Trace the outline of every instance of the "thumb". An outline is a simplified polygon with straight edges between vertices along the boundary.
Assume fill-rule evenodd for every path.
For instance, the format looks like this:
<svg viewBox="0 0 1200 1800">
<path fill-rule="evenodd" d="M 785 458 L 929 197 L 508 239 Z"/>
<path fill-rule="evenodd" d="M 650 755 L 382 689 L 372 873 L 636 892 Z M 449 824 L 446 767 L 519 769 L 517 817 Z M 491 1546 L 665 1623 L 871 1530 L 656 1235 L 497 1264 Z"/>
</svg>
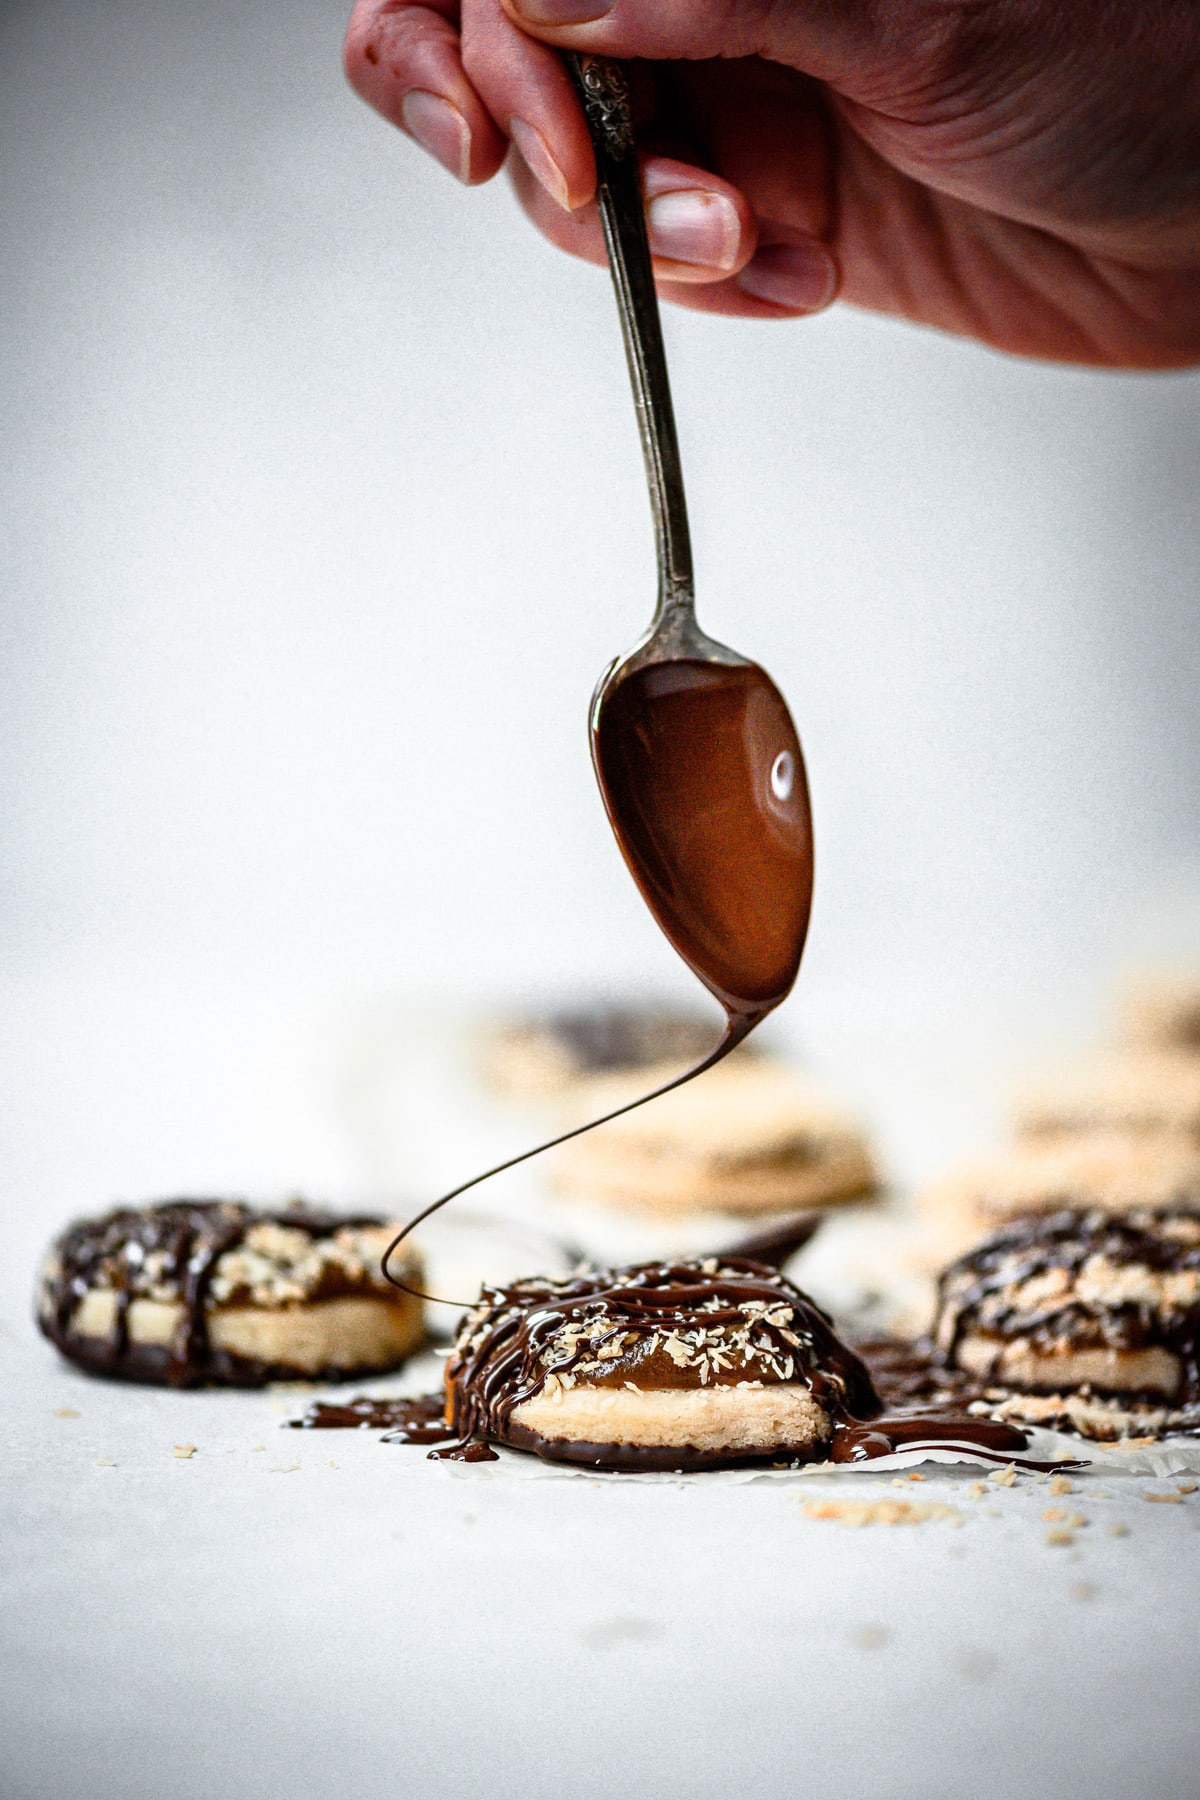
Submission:
<svg viewBox="0 0 1200 1800">
<path fill-rule="evenodd" d="M 561 48 L 617 57 L 672 61 L 756 57 L 784 64 L 837 86 L 873 65 L 885 37 L 907 10 L 903 0 L 870 5 L 855 0 L 731 0 L 722 5 L 696 4 L 696 0 L 501 0 L 506 12 L 526 33 Z"/>
</svg>

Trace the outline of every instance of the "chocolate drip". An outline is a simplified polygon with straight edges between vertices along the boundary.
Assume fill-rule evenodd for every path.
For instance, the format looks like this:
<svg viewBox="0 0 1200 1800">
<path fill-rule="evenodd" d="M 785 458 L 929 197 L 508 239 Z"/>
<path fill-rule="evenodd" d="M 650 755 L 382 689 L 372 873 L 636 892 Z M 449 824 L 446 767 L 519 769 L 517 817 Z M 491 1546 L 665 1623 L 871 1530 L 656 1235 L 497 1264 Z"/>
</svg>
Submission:
<svg viewBox="0 0 1200 1800">
<path fill-rule="evenodd" d="M 1191 1242 L 1172 1234 L 1170 1215 L 1070 1210 L 1020 1219 L 996 1232 L 946 1269 L 939 1281 L 936 1341 L 945 1362 L 953 1366 L 963 1337 L 977 1331 L 1003 1343 L 1019 1337 L 1048 1358 L 1067 1349 L 1097 1347 L 1130 1350 L 1161 1346 L 1178 1358 L 1183 1375 L 1175 1404 L 1183 1406 L 1200 1402 L 1200 1304 L 1181 1304 L 1164 1314 L 1140 1298 L 1115 1295 L 1112 1301 L 1078 1299 L 1075 1280 L 1093 1258 L 1116 1269 L 1140 1267 L 1165 1276 L 1200 1270 L 1200 1229 L 1189 1234 Z M 1026 1284 L 1062 1270 L 1067 1279 L 1062 1289 L 1048 1289 L 1042 1304 L 1029 1305 Z M 1161 1404 L 1161 1395 L 1145 1397 Z"/>
<path fill-rule="evenodd" d="M 390 1399 L 361 1396 L 347 1402 L 313 1402 L 301 1418 L 286 1422 L 291 1429 L 377 1429 L 389 1432 L 384 1441 L 417 1444 L 437 1443 L 455 1436 L 446 1423 L 444 1393 L 439 1392 L 420 1396 Z"/>
<path fill-rule="evenodd" d="M 330 1237 L 342 1228 L 380 1226 L 386 1222 L 376 1215 L 337 1215 L 297 1203 L 268 1213 L 233 1201 L 180 1199 L 144 1208 L 118 1208 L 101 1217 L 76 1221 L 54 1244 L 59 1268 L 46 1282 L 39 1310 L 40 1329 L 70 1358 L 92 1372 L 125 1379 L 163 1381 L 182 1388 L 217 1380 L 238 1385 L 257 1385 L 295 1371 L 212 1350 L 207 1331 L 209 1287 L 221 1257 L 240 1246 L 251 1229 L 265 1222 L 303 1230 L 315 1239 Z M 172 1300 L 184 1309 L 170 1348 L 130 1344 L 128 1317 L 139 1273 L 151 1255 L 161 1260 L 156 1282 L 173 1289 Z M 113 1331 L 107 1340 L 83 1339 L 71 1333 L 71 1322 L 81 1302 L 92 1288 L 113 1292 L 116 1306 Z"/>
<path fill-rule="evenodd" d="M 1070 1466 L 1067 1462 L 1040 1463 L 1022 1455 L 1030 1440 L 1023 1428 L 971 1412 L 972 1403 L 986 1402 L 983 1387 L 959 1371 L 947 1368 L 929 1342 L 913 1343 L 887 1336 L 856 1341 L 855 1349 L 868 1368 L 882 1403 L 881 1413 L 869 1420 L 840 1420 L 836 1423 L 830 1460 L 836 1463 L 862 1463 L 912 1448 L 962 1449 L 975 1456 L 1039 1471 Z"/>
</svg>

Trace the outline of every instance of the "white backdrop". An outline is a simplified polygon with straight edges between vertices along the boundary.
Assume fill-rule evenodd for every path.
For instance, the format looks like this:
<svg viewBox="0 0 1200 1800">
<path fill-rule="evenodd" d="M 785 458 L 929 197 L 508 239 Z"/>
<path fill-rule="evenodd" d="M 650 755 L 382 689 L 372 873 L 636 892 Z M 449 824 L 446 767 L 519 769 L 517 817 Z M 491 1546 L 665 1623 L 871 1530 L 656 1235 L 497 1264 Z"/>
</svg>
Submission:
<svg viewBox="0 0 1200 1800">
<path fill-rule="evenodd" d="M 645 621 L 654 590 L 650 531 L 611 295 L 603 275 L 558 258 L 527 229 L 504 185 L 466 195 L 342 87 L 337 4 L 39 3 L 3 15 L 4 352 L 3 789 L 4 1166 L 17 1287 L 47 1223 L 115 1195 L 218 1186 L 349 1191 L 378 1179 L 346 1093 L 369 1048 L 440 989 L 466 1010 L 515 995 L 637 983 L 688 991 L 609 842 L 585 753 L 585 710 L 594 678 Z M 1028 1053 L 1084 1041 L 1100 1024 L 1111 974 L 1132 957 L 1197 950 L 1200 377 L 1124 378 L 1032 366 L 840 309 L 815 322 L 764 328 L 672 313 L 667 324 L 690 487 L 705 624 L 766 663 L 789 695 L 809 754 L 820 868 L 810 952 L 780 1033 L 861 1097 L 901 1174 L 941 1160 L 995 1128 L 1005 1077 Z"/>
</svg>

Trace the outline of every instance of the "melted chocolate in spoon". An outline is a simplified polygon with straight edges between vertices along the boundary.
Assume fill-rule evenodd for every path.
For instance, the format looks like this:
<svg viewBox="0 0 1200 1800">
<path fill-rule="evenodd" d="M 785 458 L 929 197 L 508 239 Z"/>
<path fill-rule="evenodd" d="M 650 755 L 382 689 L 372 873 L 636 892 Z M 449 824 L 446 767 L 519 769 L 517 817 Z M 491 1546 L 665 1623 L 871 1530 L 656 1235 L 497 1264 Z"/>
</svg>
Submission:
<svg viewBox="0 0 1200 1800">
<path fill-rule="evenodd" d="M 584 108 L 596 155 L 599 200 L 637 412 L 655 526 L 659 582 L 657 607 L 651 626 L 629 654 L 612 665 L 598 685 L 590 713 L 593 761 L 608 817 L 634 879 L 665 935 L 726 1011 L 725 1031 L 713 1050 L 685 1073 L 618 1109 L 508 1160 L 445 1195 L 413 1219 L 383 1257 L 387 1279 L 391 1253 L 422 1220 L 472 1186 L 692 1079 L 719 1061 L 786 997 L 795 980 L 805 940 L 812 898 L 812 834 L 807 786 L 800 744 L 785 701 L 765 671 L 709 637 L 697 626 L 686 503 L 625 78 L 615 62 L 571 55 L 567 60 Z"/>
</svg>

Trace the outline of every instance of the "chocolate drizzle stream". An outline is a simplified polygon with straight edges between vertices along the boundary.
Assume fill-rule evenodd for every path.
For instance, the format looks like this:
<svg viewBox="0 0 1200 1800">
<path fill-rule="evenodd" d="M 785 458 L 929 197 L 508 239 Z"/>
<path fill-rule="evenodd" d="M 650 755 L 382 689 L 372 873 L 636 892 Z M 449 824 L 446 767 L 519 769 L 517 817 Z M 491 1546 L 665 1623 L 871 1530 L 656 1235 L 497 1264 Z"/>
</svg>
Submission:
<svg viewBox="0 0 1200 1800">
<path fill-rule="evenodd" d="M 253 1387 L 296 1372 L 211 1348 L 207 1328 L 209 1287 L 221 1257 L 240 1246 L 251 1228 L 266 1222 L 303 1230 L 315 1239 L 330 1237 L 342 1228 L 379 1226 L 386 1222 L 376 1215 L 336 1215 L 297 1204 L 267 1213 L 235 1201 L 179 1199 L 144 1208 L 118 1208 L 98 1218 L 76 1221 L 53 1246 L 60 1266 L 48 1281 L 39 1311 L 40 1327 L 65 1355 L 91 1372 L 114 1378 L 160 1381 L 182 1388 L 214 1381 Z M 184 1313 L 169 1348 L 130 1343 L 128 1316 L 137 1274 L 151 1255 L 161 1259 L 160 1282 L 175 1289 L 173 1300 Z M 110 1337 L 103 1340 L 79 1337 L 71 1331 L 71 1321 L 82 1300 L 93 1287 L 113 1292 L 116 1313 Z"/>
</svg>

